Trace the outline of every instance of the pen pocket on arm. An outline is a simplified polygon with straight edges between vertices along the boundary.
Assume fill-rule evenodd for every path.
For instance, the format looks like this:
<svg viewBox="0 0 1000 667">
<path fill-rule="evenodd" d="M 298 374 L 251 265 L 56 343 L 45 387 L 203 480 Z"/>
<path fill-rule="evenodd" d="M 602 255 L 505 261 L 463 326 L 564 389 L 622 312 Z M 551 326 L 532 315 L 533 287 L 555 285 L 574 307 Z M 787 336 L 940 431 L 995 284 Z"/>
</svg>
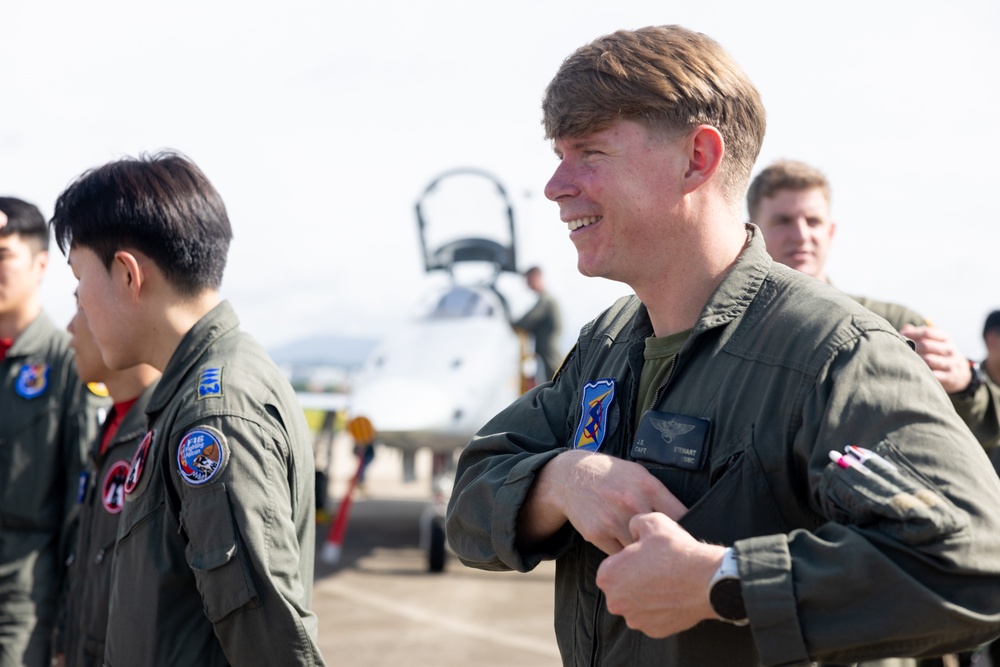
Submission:
<svg viewBox="0 0 1000 667">
<path fill-rule="evenodd" d="M 875 529 L 905 543 L 914 545 L 928 543 L 958 532 L 969 526 L 968 517 L 951 503 L 933 484 L 913 468 L 903 455 L 885 440 L 873 448 L 875 455 L 865 461 L 861 470 L 854 466 L 843 467 L 832 461 L 824 468 L 817 489 L 818 502 L 823 515 L 837 523 Z"/>
</svg>

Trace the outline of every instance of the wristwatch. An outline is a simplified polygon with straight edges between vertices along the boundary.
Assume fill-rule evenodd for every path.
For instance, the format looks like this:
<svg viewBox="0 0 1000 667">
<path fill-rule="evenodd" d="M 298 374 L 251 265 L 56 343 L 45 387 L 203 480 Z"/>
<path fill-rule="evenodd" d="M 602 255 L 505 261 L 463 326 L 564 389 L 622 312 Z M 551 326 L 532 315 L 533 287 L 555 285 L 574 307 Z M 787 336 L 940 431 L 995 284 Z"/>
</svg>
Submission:
<svg viewBox="0 0 1000 667">
<path fill-rule="evenodd" d="M 971 377 L 969 383 L 963 390 L 954 393 L 949 396 L 961 400 L 965 400 L 972 397 L 984 382 L 983 374 L 978 362 L 970 361 Z"/>
<path fill-rule="evenodd" d="M 738 566 L 733 548 L 729 547 L 725 551 L 721 564 L 709 583 L 708 588 L 709 601 L 719 619 L 740 626 L 745 626 L 749 622 L 743 599 Z"/>
</svg>

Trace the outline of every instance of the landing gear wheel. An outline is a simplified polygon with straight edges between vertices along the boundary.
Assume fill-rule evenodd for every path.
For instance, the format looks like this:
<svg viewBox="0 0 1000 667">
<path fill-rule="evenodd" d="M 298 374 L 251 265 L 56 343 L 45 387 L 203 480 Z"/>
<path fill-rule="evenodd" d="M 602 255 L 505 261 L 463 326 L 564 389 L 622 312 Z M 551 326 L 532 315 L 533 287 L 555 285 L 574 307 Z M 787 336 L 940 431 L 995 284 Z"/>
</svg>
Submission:
<svg viewBox="0 0 1000 667">
<path fill-rule="evenodd" d="M 444 570 L 446 557 L 446 539 L 445 530 L 441 519 L 436 518 L 430 522 L 428 560 L 429 573 L 439 573 Z"/>
</svg>

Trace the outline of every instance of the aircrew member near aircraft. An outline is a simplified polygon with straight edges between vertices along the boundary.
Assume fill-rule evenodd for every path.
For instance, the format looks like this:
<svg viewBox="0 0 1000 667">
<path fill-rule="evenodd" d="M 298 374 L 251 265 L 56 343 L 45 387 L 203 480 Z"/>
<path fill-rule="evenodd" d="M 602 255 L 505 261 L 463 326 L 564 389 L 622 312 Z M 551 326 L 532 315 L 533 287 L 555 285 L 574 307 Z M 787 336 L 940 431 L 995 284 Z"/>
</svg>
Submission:
<svg viewBox="0 0 1000 667">
<path fill-rule="evenodd" d="M 169 152 L 112 162 L 82 174 L 57 200 L 52 225 L 58 242 L 79 281 L 77 297 L 107 367 L 118 370 L 146 362 L 163 373 L 146 409 L 149 424 L 126 474 L 113 567 L 105 659 L 108 667 L 175 665 L 322 665 L 316 642 L 316 616 L 310 611 L 314 560 L 314 471 L 309 430 L 292 388 L 258 343 L 240 330 L 236 313 L 218 294 L 232 232 L 224 204 L 204 174 L 188 158 Z"/>
<path fill-rule="evenodd" d="M 78 378 L 67 333 L 57 328 L 41 308 L 38 291 L 48 262 L 49 230 L 38 208 L 16 197 L 0 197 L 0 667 L 49 666 L 58 593 L 64 579 L 65 536 L 70 513 L 76 499 L 78 481 L 87 445 L 97 431 L 99 410 L 106 402 L 88 391 Z"/>
<path fill-rule="evenodd" d="M 890 325 L 836 289 L 772 261 L 756 227 L 742 221 L 742 198 L 764 135 L 764 109 L 755 87 L 727 53 L 711 39 L 675 25 L 612 33 L 582 47 L 564 61 L 543 97 L 544 125 L 559 162 L 545 190 L 567 224 L 582 274 L 622 281 L 634 290 L 587 324 L 552 382 L 532 389 L 486 424 L 462 452 L 448 512 L 447 537 L 464 564 L 484 569 L 528 571 L 547 558 L 556 560 L 555 628 L 564 664 L 745 667 L 842 663 L 900 655 L 936 655 L 976 644 L 1000 634 L 1000 479 L 926 367 Z"/>
<path fill-rule="evenodd" d="M 537 301 L 513 326 L 525 330 L 534 337 L 535 355 L 540 367 L 540 375 L 545 382 L 552 378 L 562 359 L 558 349 L 558 341 L 561 331 L 561 316 L 558 304 L 554 298 L 545 288 L 541 268 L 532 266 L 524 274 L 528 287 L 538 295 Z"/>
<path fill-rule="evenodd" d="M 111 580 L 111 572 L 119 518 L 124 506 L 124 486 L 132 459 L 146 429 L 146 408 L 160 375 L 159 371 L 144 363 L 117 372 L 107 368 L 93 339 L 85 313 L 79 307 L 68 327 L 80 379 L 84 382 L 102 384 L 110 395 L 113 405 L 89 451 L 87 468 L 80 487 L 75 528 L 76 538 L 69 561 L 68 598 L 61 636 L 65 667 L 98 667 L 103 664 Z"/>
<path fill-rule="evenodd" d="M 831 215 L 831 188 L 825 175 L 817 169 L 799 161 L 779 160 L 766 167 L 752 180 L 747 193 L 747 207 L 751 222 L 760 228 L 771 256 L 776 261 L 826 282 L 830 282 L 825 266 L 837 226 Z M 903 335 L 913 341 L 916 351 L 926 362 L 952 400 L 953 404 L 985 447 L 1000 437 L 996 426 L 981 420 L 986 416 L 980 411 L 967 409 L 968 399 L 980 384 L 972 372 L 977 368 L 961 353 L 948 335 L 932 325 L 921 315 L 904 306 L 852 294 L 853 299 L 884 318 Z"/>
</svg>

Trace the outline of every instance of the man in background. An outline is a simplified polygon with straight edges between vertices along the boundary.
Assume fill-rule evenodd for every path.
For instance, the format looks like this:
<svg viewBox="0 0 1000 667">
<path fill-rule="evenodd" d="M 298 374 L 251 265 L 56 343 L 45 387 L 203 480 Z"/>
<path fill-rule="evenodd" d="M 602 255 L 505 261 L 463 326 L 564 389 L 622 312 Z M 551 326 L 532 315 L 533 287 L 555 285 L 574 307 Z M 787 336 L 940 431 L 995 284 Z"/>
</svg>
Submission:
<svg viewBox="0 0 1000 667">
<path fill-rule="evenodd" d="M 78 374 L 84 383 L 102 383 L 114 403 L 89 451 L 87 470 L 81 481 L 75 524 L 75 541 L 70 559 L 68 594 L 59 650 L 65 667 L 97 667 L 103 664 L 111 583 L 111 573 L 119 517 L 124 505 L 124 486 L 134 454 L 146 430 L 145 411 L 160 375 L 159 371 L 144 363 L 117 372 L 105 365 L 90 330 L 86 315 L 79 307 L 68 326 Z"/>
<path fill-rule="evenodd" d="M 48 262 L 49 229 L 37 207 L 16 197 L 0 197 L 0 667 L 45 667 L 49 665 L 58 596 L 64 581 L 67 529 L 87 448 L 98 429 L 98 412 L 107 402 L 90 392 L 78 378 L 67 333 L 56 327 L 40 307 L 39 290 Z"/>
<path fill-rule="evenodd" d="M 539 296 L 532 308 L 515 323 L 514 327 L 525 331 L 533 336 L 535 355 L 539 368 L 538 376 L 547 381 L 552 378 L 562 359 L 558 349 L 558 341 L 561 331 L 561 316 L 558 304 L 549 292 L 545 291 L 541 269 L 537 266 L 529 269 L 524 274 L 528 287 Z"/>
<path fill-rule="evenodd" d="M 799 161 L 779 160 L 762 170 L 750 184 L 746 199 L 750 221 L 761 229 L 770 255 L 774 260 L 828 283 L 832 282 L 824 269 L 837 225 L 831 215 L 831 188 L 824 174 L 817 169 Z M 952 400 L 953 404 L 985 447 L 1000 437 L 1000 429 L 979 420 L 985 416 L 977 411 L 967 409 L 963 406 L 979 384 L 974 381 L 971 363 L 957 348 L 949 336 L 932 325 L 923 316 L 904 306 L 855 295 L 848 296 L 884 318 L 905 337 L 913 341 L 917 353 L 923 358 Z"/>
</svg>

